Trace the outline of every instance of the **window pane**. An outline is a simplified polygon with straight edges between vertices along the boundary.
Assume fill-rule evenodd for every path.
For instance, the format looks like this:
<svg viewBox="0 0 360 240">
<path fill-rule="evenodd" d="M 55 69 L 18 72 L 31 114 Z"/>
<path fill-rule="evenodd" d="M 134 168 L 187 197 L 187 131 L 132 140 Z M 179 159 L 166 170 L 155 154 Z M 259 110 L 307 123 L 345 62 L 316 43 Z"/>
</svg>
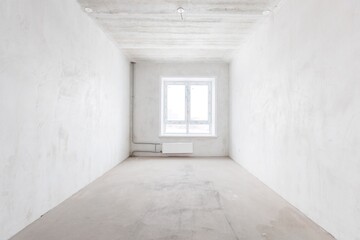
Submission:
<svg viewBox="0 0 360 240">
<path fill-rule="evenodd" d="M 200 121 L 208 121 L 208 106 L 209 101 L 208 90 L 208 85 L 192 85 L 190 89 L 191 93 L 191 107 L 190 105 L 191 111 L 191 120 Z"/>
<path fill-rule="evenodd" d="M 165 133 L 167 134 L 172 133 L 177 134 L 181 134 L 186 133 L 186 125 L 184 124 L 166 124 L 165 127 Z"/>
<path fill-rule="evenodd" d="M 192 134 L 196 134 L 194 133 L 201 134 L 210 134 L 210 128 L 209 124 L 199 124 L 195 125 L 189 125 L 189 133 Z"/>
<path fill-rule="evenodd" d="M 177 121 L 178 120 L 182 121 L 185 120 L 185 86 L 183 85 L 168 85 L 167 88 L 167 120 L 173 120 Z"/>
</svg>

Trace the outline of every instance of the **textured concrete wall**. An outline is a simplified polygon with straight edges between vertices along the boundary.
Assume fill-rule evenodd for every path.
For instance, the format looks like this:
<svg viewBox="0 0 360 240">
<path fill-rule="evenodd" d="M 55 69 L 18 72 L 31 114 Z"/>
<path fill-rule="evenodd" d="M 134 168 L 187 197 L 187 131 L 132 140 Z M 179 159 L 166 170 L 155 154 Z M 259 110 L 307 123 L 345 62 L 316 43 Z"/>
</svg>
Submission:
<svg viewBox="0 0 360 240">
<path fill-rule="evenodd" d="M 0 5 L 0 239 L 6 239 L 27 225 L 127 157 L 129 152 L 129 120 L 129 63 L 121 54 L 118 49 L 80 8 L 75 0 L 1 0 Z"/>
<path fill-rule="evenodd" d="M 340 240 L 360 240 L 360 71 L 360 1 L 356 0 L 307 0 L 301 1 L 289 0 L 283 2 L 282 7 L 264 23 L 241 49 L 232 63 L 230 73 L 231 104 L 230 111 L 230 156 L 269 186 Z"/>
<path fill-rule="evenodd" d="M 134 129 L 134 137 L 135 141 L 159 142 L 194 142 L 194 152 L 193 156 L 228 156 L 228 83 L 229 65 L 226 63 L 169 63 L 144 62 L 138 62 L 135 67 Z M 160 133 L 161 83 L 161 77 L 184 77 L 216 77 L 216 113 L 217 137 L 203 138 L 199 138 L 159 137 Z M 134 146 L 133 150 L 143 149 L 150 150 L 154 150 L 153 146 Z"/>
</svg>

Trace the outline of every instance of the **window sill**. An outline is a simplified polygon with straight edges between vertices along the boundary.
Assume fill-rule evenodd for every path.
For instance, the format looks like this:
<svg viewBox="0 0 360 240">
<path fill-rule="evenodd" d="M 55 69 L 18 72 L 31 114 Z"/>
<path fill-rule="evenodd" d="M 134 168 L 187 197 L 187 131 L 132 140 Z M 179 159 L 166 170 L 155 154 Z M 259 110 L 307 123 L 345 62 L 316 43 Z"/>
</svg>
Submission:
<svg viewBox="0 0 360 240">
<path fill-rule="evenodd" d="M 159 138 L 218 138 L 218 136 L 214 135 L 160 135 Z"/>
</svg>

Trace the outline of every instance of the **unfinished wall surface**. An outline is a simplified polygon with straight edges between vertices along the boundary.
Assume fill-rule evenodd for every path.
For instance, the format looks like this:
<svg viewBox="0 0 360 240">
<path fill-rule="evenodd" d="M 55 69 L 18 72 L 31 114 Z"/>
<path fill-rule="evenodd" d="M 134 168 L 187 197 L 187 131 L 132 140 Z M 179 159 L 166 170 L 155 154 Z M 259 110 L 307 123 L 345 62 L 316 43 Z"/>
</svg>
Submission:
<svg viewBox="0 0 360 240">
<path fill-rule="evenodd" d="M 343 1 L 339 0 L 330 1 L 324 0 L 288 0 L 283 2 L 281 8 L 264 23 L 240 50 L 231 65 L 230 76 L 230 133 L 230 153 L 231 157 L 340 240 L 360 240 L 360 66 L 360 2 L 356 0 Z"/>
<path fill-rule="evenodd" d="M 117 164 L 129 155 L 129 63 L 121 54 L 116 46 L 80 8 L 75 0 L 31 0 L 1 0 L 0 5 L 0 223 L 0 239 L 7 239 L 27 225 Z"/>
<path fill-rule="evenodd" d="M 229 64 L 220 62 L 218 63 L 177 63 L 139 62 L 135 65 L 134 104 L 134 140 L 144 142 L 193 142 L 194 146 L 194 152 L 193 156 L 228 156 L 228 84 Z M 216 77 L 216 113 L 217 137 L 202 137 L 198 138 L 194 137 L 185 138 L 181 137 L 159 137 L 160 133 L 161 85 L 161 77 Z M 154 146 L 133 146 L 132 150 L 153 150 Z"/>
</svg>

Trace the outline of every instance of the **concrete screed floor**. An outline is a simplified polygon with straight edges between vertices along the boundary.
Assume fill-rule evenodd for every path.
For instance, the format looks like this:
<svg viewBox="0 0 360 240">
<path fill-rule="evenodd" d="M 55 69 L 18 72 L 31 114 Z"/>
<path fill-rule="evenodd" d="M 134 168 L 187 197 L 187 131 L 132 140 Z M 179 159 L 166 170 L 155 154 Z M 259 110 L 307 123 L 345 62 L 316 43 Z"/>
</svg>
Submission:
<svg viewBox="0 0 360 240">
<path fill-rule="evenodd" d="M 327 233 L 237 164 L 228 158 L 130 158 L 46 214 L 12 238 L 14 240 L 135 240 L 145 240 L 149 239 L 164 240 L 174 239 L 214 240 L 311 240 L 334 239 Z"/>
</svg>

